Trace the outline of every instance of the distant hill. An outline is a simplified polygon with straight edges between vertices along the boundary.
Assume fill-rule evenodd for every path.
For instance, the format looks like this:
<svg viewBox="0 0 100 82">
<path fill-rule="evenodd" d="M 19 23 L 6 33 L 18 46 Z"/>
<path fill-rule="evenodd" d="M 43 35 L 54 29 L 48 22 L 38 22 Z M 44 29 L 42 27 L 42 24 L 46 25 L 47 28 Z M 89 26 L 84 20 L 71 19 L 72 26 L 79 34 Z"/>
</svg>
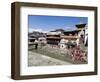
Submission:
<svg viewBox="0 0 100 82">
<path fill-rule="evenodd" d="M 53 31 L 49 31 L 52 32 L 64 32 L 66 30 L 62 29 L 57 29 Z"/>
<path fill-rule="evenodd" d="M 28 36 L 31 37 L 37 38 L 42 37 L 46 37 L 46 33 L 39 32 L 37 31 L 33 31 L 32 33 L 28 33 Z"/>
</svg>

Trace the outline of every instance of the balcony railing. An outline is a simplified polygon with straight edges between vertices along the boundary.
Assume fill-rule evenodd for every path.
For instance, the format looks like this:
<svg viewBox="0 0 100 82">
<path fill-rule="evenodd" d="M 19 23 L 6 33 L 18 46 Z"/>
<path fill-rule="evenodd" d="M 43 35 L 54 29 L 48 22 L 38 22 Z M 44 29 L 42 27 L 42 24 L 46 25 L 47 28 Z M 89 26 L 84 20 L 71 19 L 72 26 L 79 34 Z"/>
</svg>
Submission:
<svg viewBox="0 0 100 82">
<path fill-rule="evenodd" d="M 80 37 L 78 36 L 61 36 L 61 38 L 63 38 L 68 39 L 66 38 L 71 39 L 75 39 L 73 38 L 78 39 Z"/>
</svg>

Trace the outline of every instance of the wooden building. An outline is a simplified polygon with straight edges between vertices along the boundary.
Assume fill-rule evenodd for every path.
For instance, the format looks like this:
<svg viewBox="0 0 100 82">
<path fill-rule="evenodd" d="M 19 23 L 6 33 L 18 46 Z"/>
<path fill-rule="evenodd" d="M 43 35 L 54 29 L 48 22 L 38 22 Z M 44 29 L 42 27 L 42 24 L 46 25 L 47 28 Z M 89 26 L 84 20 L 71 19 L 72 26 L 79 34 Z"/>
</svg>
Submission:
<svg viewBox="0 0 100 82">
<path fill-rule="evenodd" d="M 61 48 L 65 48 L 66 45 L 65 44 L 69 41 L 67 40 L 71 40 L 73 44 L 73 42 L 76 42 L 78 46 L 79 45 L 82 39 L 83 43 L 84 43 L 86 35 L 85 34 L 85 30 L 86 24 L 76 24 L 78 25 L 74 25 L 76 26 L 76 30 L 67 31 L 59 32 L 61 31 L 57 32 L 59 31 L 54 31 L 47 33 L 46 40 L 47 38 L 47 44 L 56 45 L 60 45 L 60 49 Z M 61 46 L 62 46 L 63 47 L 61 47 Z"/>
<path fill-rule="evenodd" d="M 61 39 L 60 35 L 62 34 L 59 32 L 49 32 L 48 34 L 47 32 L 46 41 L 47 39 L 47 44 L 54 45 L 58 45 Z"/>
</svg>

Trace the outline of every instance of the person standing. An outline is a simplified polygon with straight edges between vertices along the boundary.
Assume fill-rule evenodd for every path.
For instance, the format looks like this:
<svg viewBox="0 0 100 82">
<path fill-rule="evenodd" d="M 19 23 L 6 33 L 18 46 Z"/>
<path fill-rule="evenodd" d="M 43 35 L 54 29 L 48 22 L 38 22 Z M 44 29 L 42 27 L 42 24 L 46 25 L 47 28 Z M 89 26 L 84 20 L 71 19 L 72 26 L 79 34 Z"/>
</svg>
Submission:
<svg viewBox="0 0 100 82">
<path fill-rule="evenodd" d="M 38 39 L 36 39 L 34 43 L 35 43 L 35 49 L 38 49 Z"/>
</svg>

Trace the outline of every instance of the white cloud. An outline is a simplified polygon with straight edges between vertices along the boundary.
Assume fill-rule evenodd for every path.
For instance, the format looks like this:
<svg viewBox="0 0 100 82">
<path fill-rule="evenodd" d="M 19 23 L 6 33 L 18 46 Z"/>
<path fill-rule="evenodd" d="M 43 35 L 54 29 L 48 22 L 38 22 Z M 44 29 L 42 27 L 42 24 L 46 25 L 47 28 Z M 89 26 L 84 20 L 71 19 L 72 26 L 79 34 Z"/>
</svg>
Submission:
<svg viewBox="0 0 100 82">
<path fill-rule="evenodd" d="M 36 31 L 46 33 L 49 31 L 44 31 L 43 29 L 39 29 L 29 28 L 28 32 L 29 30 L 29 34 L 30 33 L 34 31 Z"/>
</svg>

